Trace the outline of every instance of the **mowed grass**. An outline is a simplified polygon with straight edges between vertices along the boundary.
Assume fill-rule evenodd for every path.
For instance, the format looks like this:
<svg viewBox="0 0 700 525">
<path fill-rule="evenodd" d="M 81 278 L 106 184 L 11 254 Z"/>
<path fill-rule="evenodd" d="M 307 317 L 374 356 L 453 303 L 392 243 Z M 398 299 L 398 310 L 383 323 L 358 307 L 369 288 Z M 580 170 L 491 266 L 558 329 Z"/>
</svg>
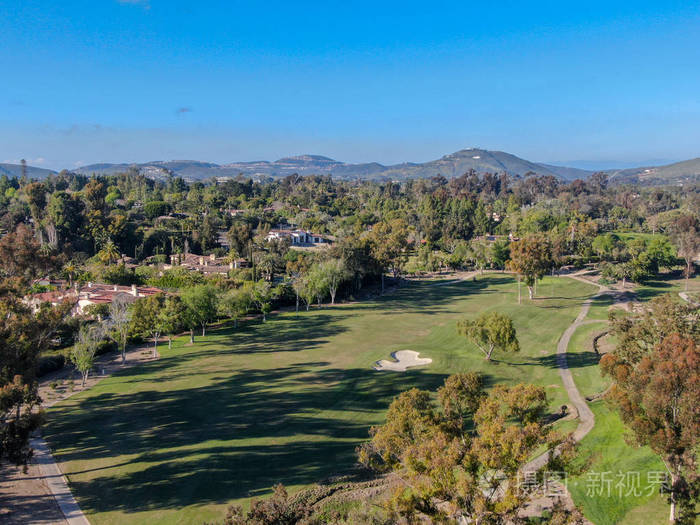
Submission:
<svg viewBox="0 0 700 525">
<path fill-rule="evenodd" d="M 669 507 L 666 496 L 659 492 L 659 485 L 652 482 L 657 474 L 666 472 L 662 460 L 647 447 L 632 446 L 626 438 L 632 436 L 613 407 L 603 400 L 589 404 L 595 416 L 595 428 L 581 441 L 579 462 L 588 462 L 587 469 L 582 475 L 569 480 L 569 488 L 574 502 L 582 508 L 586 517 L 597 525 L 636 525 L 642 523 L 652 525 L 668 523 Z M 604 391 L 610 384 L 610 379 L 601 377 L 599 365 L 587 366 L 598 362 L 598 357 L 593 350 L 592 338 L 608 327 L 604 322 L 594 322 L 578 327 L 571 340 L 567 350 L 568 358 L 577 387 L 583 396 L 588 396 Z M 635 288 L 634 293 L 638 299 L 644 301 L 670 292 L 678 300 L 677 292 L 682 290 L 685 282 L 681 279 L 664 276 Z M 594 302 L 586 319 L 599 321 L 607 318 L 608 307 L 614 303 L 609 294 L 594 298 Z M 700 288 L 700 278 L 696 277 L 689 282 L 691 290 Z M 574 367 L 577 361 L 586 366 Z"/>
<path fill-rule="evenodd" d="M 567 351 L 567 363 L 571 369 L 574 380 L 579 391 L 584 397 L 601 393 L 607 389 L 610 384 L 610 380 L 601 376 L 598 364 L 601 357 L 594 350 L 593 341 L 594 337 L 607 329 L 608 324 L 604 322 L 595 322 L 590 324 L 585 324 L 578 327 L 571 338 Z"/>
<path fill-rule="evenodd" d="M 380 423 L 392 397 L 413 386 L 435 390 L 449 374 L 473 370 L 482 372 L 489 384 L 531 382 L 546 387 L 553 410 L 568 401 L 556 369 L 556 342 L 578 313 L 582 301 L 596 290 L 593 286 L 566 278 L 549 278 L 538 288 L 543 297 L 530 302 L 524 289 L 523 305 L 517 305 L 517 285 L 508 275 L 491 274 L 472 281 L 444 285 L 418 282 L 371 302 L 342 305 L 302 312 L 297 319 L 293 312 L 270 316 L 269 322 L 250 321 L 237 328 L 216 329 L 190 347 L 187 338 L 176 339 L 172 351 L 162 346 L 160 360 L 127 369 L 68 399 L 49 410 L 44 433 L 83 510 L 94 524 L 163 523 L 195 523 L 222 518 L 228 504 L 267 494 L 275 483 L 282 482 L 293 491 L 328 477 L 349 472 L 355 463 L 355 447 L 367 438 L 369 425 Z M 496 355 L 497 363 L 485 363 L 481 353 L 456 333 L 456 320 L 491 310 L 498 310 L 513 317 L 522 347 L 520 354 Z M 400 349 L 411 349 L 433 359 L 433 364 L 401 373 L 373 371 L 373 363 Z"/>
<path fill-rule="evenodd" d="M 586 472 L 579 476 L 569 480 L 568 487 L 575 503 L 581 506 L 586 517 L 597 525 L 630 524 L 660 525 L 668 522 L 669 507 L 664 495 L 660 493 L 660 484 L 656 483 L 658 473 L 662 474 L 666 471 L 662 461 L 647 447 L 630 446 L 625 439 L 628 431 L 615 411 L 604 400 L 590 404 L 595 417 L 595 426 L 580 444 L 580 460 L 589 462 Z"/>
</svg>

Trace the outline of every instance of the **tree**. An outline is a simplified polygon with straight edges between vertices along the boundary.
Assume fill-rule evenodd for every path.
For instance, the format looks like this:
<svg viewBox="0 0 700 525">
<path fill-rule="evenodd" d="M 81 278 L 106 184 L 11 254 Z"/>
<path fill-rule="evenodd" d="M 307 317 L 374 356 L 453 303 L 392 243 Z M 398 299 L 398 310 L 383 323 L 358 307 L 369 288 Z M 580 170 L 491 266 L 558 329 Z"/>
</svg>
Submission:
<svg viewBox="0 0 700 525">
<path fill-rule="evenodd" d="M 662 458 L 671 476 L 670 491 L 670 521 L 688 524 L 695 523 L 697 498 L 700 494 L 700 484 L 696 464 L 696 451 L 700 442 L 700 418 L 698 414 L 698 400 L 700 396 L 700 349 L 694 339 L 675 331 L 664 338 L 653 349 L 636 362 L 628 360 L 614 352 L 605 355 L 601 361 L 602 370 L 616 380 L 609 397 L 615 401 L 624 422 L 632 429 L 637 445 L 647 445 Z M 677 517 L 676 506 L 681 507 Z"/>
<path fill-rule="evenodd" d="M 673 246 L 666 237 L 656 237 L 650 240 L 646 248 L 646 252 L 657 268 L 671 268 L 677 264 L 677 257 Z"/>
<path fill-rule="evenodd" d="M 687 304 L 674 300 L 668 295 L 663 295 L 648 302 L 645 309 L 632 315 L 613 310 L 610 315 L 613 333 L 617 342 L 614 354 L 616 361 L 631 367 L 636 366 L 642 358 L 650 354 L 659 342 L 674 333 L 683 334 L 696 340 L 700 340 L 700 312 Z"/>
<path fill-rule="evenodd" d="M 98 346 L 104 337 L 104 333 L 100 325 L 83 326 L 79 332 L 77 341 L 71 349 L 69 356 L 70 360 L 81 374 L 82 378 L 81 388 L 84 388 L 90 372 L 93 366 Z"/>
<path fill-rule="evenodd" d="M 152 337 L 154 342 L 153 351 L 153 358 L 158 357 L 158 342 L 162 329 L 159 317 L 164 301 L 164 294 L 156 294 L 147 297 L 138 299 L 134 304 L 132 315 L 131 330 L 137 334 Z"/>
<path fill-rule="evenodd" d="M 206 333 L 206 326 L 216 319 L 218 308 L 218 298 L 216 290 L 212 285 L 203 284 L 184 290 L 181 297 L 188 310 L 187 317 L 197 323 L 201 328 L 203 338 Z"/>
<path fill-rule="evenodd" d="M 47 219 L 53 224 L 56 229 L 59 240 L 66 241 L 71 238 L 75 238 L 81 227 L 84 220 L 83 211 L 83 204 L 81 200 L 74 195 L 65 191 L 57 191 L 50 196 L 47 208 Z"/>
<path fill-rule="evenodd" d="M 72 286 L 73 281 L 74 277 L 78 271 L 78 266 L 72 261 L 68 261 L 63 268 L 64 275 L 68 278 L 68 287 Z"/>
<path fill-rule="evenodd" d="M 46 185 L 40 182 L 33 182 L 24 186 L 24 190 L 33 220 L 36 227 L 38 230 L 42 215 L 45 213 L 46 201 L 46 196 L 47 190 Z"/>
<path fill-rule="evenodd" d="M 600 258 L 600 260 L 609 262 L 619 259 L 621 251 L 623 250 L 624 246 L 619 237 L 613 233 L 604 233 L 606 234 L 599 235 L 594 238 L 592 242 L 592 248 Z"/>
<path fill-rule="evenodd" d="M 694 215 L 683 215 L 674 221 L 672 225 L 672 238 L 677 249 L 678 255 L 684 259 L 686 264 L 685 275 L 685 291 L 688 291 L 688 283 L 692 270 L 693 260 L 697 257 L 700 252 L 700 222 Z"/>
<path fill-rule="evenodd" d="M 456 431 L 465 431 L 467 422 L 477 410 L 485 395 L 483 379 L 478 373 L 473 372 L 450 375 L 445 381 L 443 386 L 439 388 L 437 394 L 445 417 Z"/>
<path fill-rule="evenodd" d="M 162 333 L 166 334 L 168 338 L 168 348 L 172 349 L 172 337 L 181 330 L 184 324 L 186 313 L 186 308 L 179 296 L 168 296 L 165 300 L 163 306 L 158 315 L 158 323 Z"/>
<path fill-rule="evenodd" d="M 109 238 L 97 255 L 100 261 L 101 262 L 106 265 L 109 265 L 119 260 L 121 256 L 118 248 L 114 242 Z"/>
<path fill-rule="evenodd" d="M 40 404 L 36 379 L 37 359 L 40 353 L 47 348 L 52 338 L 72 307 L 69 302 L 53 307 L 44 303 L 35 314 L 21 301 L 26 289 L 18 286 L 16 280 L 5 280 L 0 285 L 0 361 L 0 441 L 0 460 L 6 460 L 19 465 L 25 465 L 32 455 L 32 450 L 29 444 L 29 437 L 41 424 L 43 420 L 41 411 L 37 409 Z"/>
<path fill-rule="evenodd" d="M 483 274 L 484 268 L 490 263 L 492 248 L 490 243 L 484 240 L 475 240 L 477 239 L 471 241 L 470 246 L 469 244 L 471 258 L 479 272 Z"/>
<path fill-rule="evenodd" d="M 221 314 L 229 317 L 234 320 L 234 327 L 238 328 L 238 321 L 240 317 L 244 315 L 249 311 L 251 304 L 251 293 L 250 286 L 243 286 L 226 291 L 219 302 L 219 309 Z"/>
<path fill-rule="evenodd" d="M 518 513 L 532 495 L 535 486 L 525 487 L 518 483 L 519 472 L 539 447 L 550 451 L 548 464 L 535 474 L 540 476 L 546 470 L 562 470 L 572 458 L 572 445 L 551 431 L 541 418 L 548 404 L 544 389 L 533 385 L 498 386 L 487 397 L 481 389 L 481 380 L 472 376 L 458 378 L 449 377 L 438 393 L 440 404 L 436 405 L 430 392 L 414 388 L 399 395 L 390 405 L 383 425 L 370 428 L 371 440 L 358 448 L 359 461 L 364 465 L 378 472 L 391 471 L 402 481 L 388 502 L 389 517 L 396 522 L 458 523 L 462 522 L 491 524 L 517 522 Z M 557 447 L 559 455 L 551 453 Z M 464 422 L 468 420 L 472 422 L 468 427 Z"/>
<path fill-rule="evenodd" d="M 266 323 L 266 316 L 271 311 L 272 301 L 275 296 L 275 290 L 269 282 L 261 280 L 262 281 L 256 281 L 251 290 L 251 298 L 253 303 L 260 311 L 262 315 L 262 321 Z"/>
<path fill-rule="evenodd" d="M 391 268 L 394 278 L 398 276 L 405 261 L 406 257 L 406 249 L 408 245 L 408 226 L 405 220 L 401 219 L 395 219 L 389 222 L 381 222 L 374 225 L 369 237 L 372 254 L 375 259 L 378 263 L 381 269 L 381 291 L 384 292 L 384 274 L 387 269 Z"/>
<path fill-rule="evenodd" d="M 249 246 L 253 238 L 254 232 L 250 225 L 246 222 L 236 222 L 230 229 L 227 234 L 227 239 L 231 247 L 236 253 L 245 258 L 250 259 L 249 251 Z"/>
<path fill-rule="evenodd" d="M 622 280 L 622 288 L 624 289 L 626 285 L 626 281 L 634 276 L 634 268 L 631 262 L 623 262 L 614 264 L 604 263 L 601 264 L 601 275 L 605 277 L 608 276 L 613 278 Z"/>
<path fill-rule="evenodd" d="M 334 305 L 337 291 L 340 284 L 350 277 L 348 272 L 342 260 L 338 259 L 329 259 L 321 264 L 321 270 L 324 275 L 325 273 L 325 279 L 331 299 L 331 304 Z"/>
<path fill-rule="evenodd" d="M 126 363 L 126 346 L 128 335 L 128 331 L 131 321 L 130 300 L 124 295 L 118 295 L 109 305 L 109 326 L 115 331 L 122 359 L 122 363 Z"/>
<path fill-rule="evenodd" d="M 170 211 L 170 207 L 168 203 L 161 201 L 151 201 L 144 204 L 143 209 L 144 215 L 148 218 L 152 220 L 160 216 L 166 215 Z"/>
<path fill-rule="evenodd" d="M 482 314 L 474 320 L 465 319 L 458 322 L 458 333 L 465 336 L 475 344 L 485 355 L 486 359 L 490 361 L 494 350 L 498 350 L 504 352 L 518 352 L 520 349 L 516 333 L 512 320 L 508 317 L 497 312 L 491 312 Z"/>
<path fill-rule="evenodd" d="M 540 279 L 552 268 L 553 262 L 550 242 L 542 234 L 533 234 L 516 241 L 512 242 L 510 248 L 510 259 L 508 263 L 508 268 L 512 271 L 516 272 L 519 276 L 524 276 L 526 285 L 527 285 L 530 299 L 534 297 L 533 287 L 538 279 Z"/>
<path fill-rule="evenodd" d="M 499 269 L 504 269 L 506 264 L 510 257 L 510 250 L 509 243 L 507 239 L 500 239 L 493 243 L 492 250 L 492 258 L 494 266 Z"/>
<path fill-rule="evenodd" d="M 3 236 L 0 240 L 0 277 L 19 278 L 27 280 L 43 276 L 48 272 L 55 269 L 57 265 L 56 258 L 46 254 L 41 250 L 41 246 L 36 240 L 30 228 L 21 223 L 14 231 Z"/>
<path fill-rule="evenodd" d="M 302 275 L 295 281 L 293 285 L 296 293 L 304 302 L 306 306 L 306 311 L 309 311 L 311 304 L 316 296 L 316 283 L 312 275 L 308 273 L 306 275 Z"/>
<path fill-rule="evenodd" d="M 320 307 L 323 299 L 329 289 L 329 276 L 322 264 L 314 264 L 309 270 L 306 276 L 306 280 L 308 281 L 309 289 L 307 293 L 313 292 L 317 301 L 318 306 Z"/>
</svg>

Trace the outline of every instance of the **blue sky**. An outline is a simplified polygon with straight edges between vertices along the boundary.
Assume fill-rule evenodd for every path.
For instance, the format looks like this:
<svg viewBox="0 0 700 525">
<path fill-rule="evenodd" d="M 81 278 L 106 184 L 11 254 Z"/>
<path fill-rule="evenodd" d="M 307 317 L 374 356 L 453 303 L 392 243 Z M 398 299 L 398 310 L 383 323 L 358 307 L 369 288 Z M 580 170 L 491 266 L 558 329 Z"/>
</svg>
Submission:
<svg viewBox="0 0 700 525">
<path fill-rule="evenodd" d="M 690 2 L 464 2 L 286 2 L 145 0 L 0 0 L 0 162 L 23 158 L 38 166 L 61 168 L 96 162 L 135 162 L 166 159 L 194 159 L 220 162 L 277 158 L 300 153 L 322 154 L 348 162 L 424 162 L 468 146 L 503 150 L 536 161 L 644 162 L 650 159 L 684 159 L 700 155 L 700 7 Z"/>
</svg>

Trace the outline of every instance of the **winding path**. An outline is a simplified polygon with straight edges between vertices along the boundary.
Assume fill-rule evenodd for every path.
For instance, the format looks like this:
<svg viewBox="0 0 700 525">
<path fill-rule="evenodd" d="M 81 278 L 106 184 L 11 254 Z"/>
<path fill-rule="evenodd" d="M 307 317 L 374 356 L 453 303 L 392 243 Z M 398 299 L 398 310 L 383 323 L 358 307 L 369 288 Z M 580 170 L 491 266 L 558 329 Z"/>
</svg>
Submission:
<svg viewBox="0 0 700 525">
<path fill-rule="evenodd" d="M 567 277 L 600 287 L 599 292 L 585 300 L 577 317 L 562 335 L 557 345 L 557 364 L 562 381 L 571 403 L 577 410 L 580 422 L 573 434 L 573 439 L 577 442 L 581 441 L 592 429 L 595 424 L 595 418 L 584 398 L 580 393 L 576 385 L 568 365 L 566 354 L 570 340 L 578 327 L 589 322 L 585 320 L 593 300 L 599 296 L 608 294 L 612 291 L 607 287 L 586 279 L 577 274 L 566 275 Z M 532 460 L 523 467 L 523 471 L 536 471 L 545 466 L 549 458 L 549 453 L 547 452 Z"/>
<path fill-rule="evenodd" d="M 679 296 L 686 302 L 695 307 L 700 307 L 700 303 L 698 303 L 692 300 L 689 296 L 687 292 L 679 292 Z"/>
</svg>

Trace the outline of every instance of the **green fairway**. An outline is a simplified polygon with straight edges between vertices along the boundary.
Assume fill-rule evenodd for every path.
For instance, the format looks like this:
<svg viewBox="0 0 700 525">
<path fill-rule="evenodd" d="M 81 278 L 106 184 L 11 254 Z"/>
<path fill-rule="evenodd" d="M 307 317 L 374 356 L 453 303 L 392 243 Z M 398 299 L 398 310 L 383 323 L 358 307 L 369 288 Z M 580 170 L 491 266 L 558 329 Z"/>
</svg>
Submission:
<svg viewBox="0 0 700 525">
<path fill-rule="evenodd" d="M 584 397 L 601 393 L 609 386 L 610 380 L 601 377 L 598 365 L 600 357 L 594 352 L 593 343 L 594 337 L 607 329 L 607 323 L 603 322 L 590 323 L 578 327 L 571 339 L 567 351 L 567 360 L 577 387 Z"/>
<path fill-rule="evenodd" d="M 266 494 L 274 483 L 283 482 L 293 490 L 353 468 L 356 445 L 366 439 L 369 425 L 380 422 L 391 397 L 412 386 L 435 389 L 451 373 L 473 370 L 484 372 L 488 383 L 529 381 L 545 386 L 554 409 L 567 401 L 556 367 L 555 348 L 561 334 L 579 312 L 581 302 L 594 291 L 594 286 L 564 278 L 546 278 L 539 292 L 557 296 L 517 304 L 517 286 L 508 275 L 489 275 L 474 281 L 442 285 L 417 282 L 375 301 L 313 310 L 307 313 L 274 315 L 267 323 L 249 322 L 237 330 L 221 328 L 188 347 L 186 338 L 177 339 L 171 351 L 163 346 L 161 360 L 128 369 L 50 409 L 45 434 L 81 505 L 93 523 L 195 523 L 222 517 L 227 504 Z M 523 351 L 514 355 L 496 355 L 496 363 L 485 363 L 481 353 L 456 334 L 457 318 L 496 309 L 513 317 Z M 434 360 L 429 366 L 400 373 L 374 371 L 371 364 L 400 349 L 412 349 Z"/>
<path fill-rule="evenodd" d="M 661 459 L 647 447 L 634 447 L 626 442 L 625 437 L 629 431 L 624 425 L 615 411 L 603 400 L 590 404 L 595 416 L 595 427 L 580 443 L 580 462 L 589 461 L 585 474 L 570 480 L 569 489 L 576 504 L 581 506 L 586 517 L 597 525 L 634 525 L 641 523 L 652 525 L 668 523 L 669 506 L 664 495 L 659 494 L 658 486 L 648 482 L 659 472 L 666 472 Z M 574 334 L 567 349 L 568 359 L 577 387 L 583 396 L 587 396 L 602 392 L 610 385 L 609 379 L 601 377 L 599 366 L 587 366 L 598 361 L 598 357 L 593 351 L 592 340 L 595 335 L 606 329 L 606 323 L 594 322 L 579 327 Z M 678 294 L 684 284 L 683 279 L 663 277 L 635 288 L 635 295 L 643 301 L 668 293 Z M 609 295 L 603 295 L 594 300 L 587 319 L 599 321 L 607 318 L 608 307 L 614 303 Z M 690 280 L 690 290 L 697 289 L 700 281 L 697 277 Z M 586 366 L 575 366 L 576 361 Z"/>
<path fill-rule="evenodd" d="M 608 407 L 604 400 L 591 404 L 596 420 L 594 429 L 582 440 L 580 450 L 581 461 L 589 461 L 588 469 L 583 475 L 569 480 L 569 489 L 576 504 L 581 506 L 586 517 L 597 525 L 612 525 L 620 523 L 658 525 L 668 522 L 668 506 L 663 495 L 659 494 L 659 484 L 654 482 L 658 473 L 664 474 L 665 468 L 661 460 L 647 447 L 633 447 L 626 443 L 624 436 L 627 431 L 618 415 Z"/>
</svg>

